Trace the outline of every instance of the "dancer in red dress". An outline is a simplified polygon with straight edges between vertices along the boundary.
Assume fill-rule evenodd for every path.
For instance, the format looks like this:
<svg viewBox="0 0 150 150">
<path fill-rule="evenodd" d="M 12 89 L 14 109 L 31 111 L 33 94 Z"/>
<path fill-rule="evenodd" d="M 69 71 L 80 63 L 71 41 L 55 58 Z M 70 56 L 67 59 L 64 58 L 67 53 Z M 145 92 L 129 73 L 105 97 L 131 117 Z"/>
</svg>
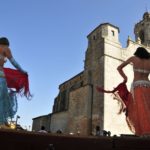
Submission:
<svg viewBox="0 0 150 150">
<path fill-rule="evenodd" d="M 120 101 L 122 105 L 120 112 L 125 111 L 126 113 L 126 118 L 128 125 L 132 132 L 136 134 L 137 135 L 150 135 L 150 82 L 148 78 L 148 77 L 150 73 L 150 54 L 146 49 L 142 47 L 138 47 L 133 56 L 129 58 L 124 62 L 120 65 L 119 65 L 117 69 L 121 76 L 123 77 L 124 81 L 115 88 L 114 90 L 110 91 L 106 91 L 99 87 L 97 87 L 97 90 L 101 92 L 114 93 L 116 99 Z M 124 67 L 128 65 L 129 64 L 133 65 L 134 78 L 132 83 L 131 86 L 131 91 L 129 92 L 126 87 L 127 77 L 123 70 Z"/>
<path fill-rule="evenodd" d="M 124 62 L 117 68 L 121 76 L 123 77 L 125 83 L 127 81 L 127 77 L 123 71 L 123 68 L 127 65 L 131 63 L 133 66 L 134 77 L 133 82 L 131 86 L 131 94 L 132 94 L 129 98 L 128 112 L 127 119 L 130 126 L 133 132 L 135 132 L 136 135 L 143 135 L 150 134 L 150 82 L 148 78 L 150 71 L 150 54 L 145 48 L 141 47 L 139 47 L 134 54 L 135 56 L 130 57 L 129 59 Z"/>
</svg>

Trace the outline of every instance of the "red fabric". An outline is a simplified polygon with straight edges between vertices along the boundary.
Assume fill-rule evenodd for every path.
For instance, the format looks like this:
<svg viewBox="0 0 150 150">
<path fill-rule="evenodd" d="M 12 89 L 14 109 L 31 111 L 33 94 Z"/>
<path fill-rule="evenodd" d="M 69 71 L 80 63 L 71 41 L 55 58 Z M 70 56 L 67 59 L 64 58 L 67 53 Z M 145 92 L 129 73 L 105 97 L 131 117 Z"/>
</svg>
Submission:
<svg viewBox="0 0 150 150">
<path fill-rule="evenodd" d="M 115 96 L 116 94 L 115 95 L 116 91 L 117 93 L 125 105 L 126 107 L 126 112 L 129 104 L 129 99 L 130 101 L 129 96 L 130 92 L 128 90 L 125 82 L 123 82 L 121 83 L 115 88 L 114 89 L 114 90 L 109 91 L 103 89 L 103 88 L 96 86 L 98 87 L 96 87 L 99 92 L 109 93 L 113 93 Z M 127 111 L 126 114 L 127 116 Z M 116 99 L 118 99 L 117 97 Z M 122 111 L 124 111 L 123 109 Z"/>
<path fill-rule="evenodd" d="M 23 73 L 18 70 L 7 68 L 3 68 L 7 83 L 8 88 L 13 88 L 17 90 L 15 91 L 21 94 L 22 94 L 28 98 L 31 96 L 29 89 L 29 86 L 28 75 Z"/>
<path fill-rule="evenodd" d="M 136 86 L 138 87 L 134 87 L 134 100 L 131 96 L 130 103 L 128 109 L 128 113 L 127 122 L 132 132 L 133 132 L 137 135 L 143 135 L 145 134 L 150 135 L 150 88 L 145 86 Z"/>
</svg>

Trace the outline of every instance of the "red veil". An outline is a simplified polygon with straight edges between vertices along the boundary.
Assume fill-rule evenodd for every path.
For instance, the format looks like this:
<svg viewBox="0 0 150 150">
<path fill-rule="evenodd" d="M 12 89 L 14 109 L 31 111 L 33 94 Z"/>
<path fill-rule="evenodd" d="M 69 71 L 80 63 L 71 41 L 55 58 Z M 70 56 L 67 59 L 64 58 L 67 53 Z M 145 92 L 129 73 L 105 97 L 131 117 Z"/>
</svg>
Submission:
<svg viewBox="0 0 150 150">
<path fill-rule="evenodd" d="M 109 93 L 113 93 L 114 97 L 114 99 L 118 100 L 121 104 L 120 111 L 119 109 L 119 114 L 123 112 L 125 112 L 126 117 L 126 121 L 129 128 L 134 134 L 135 132 L 135 128 L 133 124 L 131 119 L 130 119 L 131 117 L 131 115 L 130 117 L 128 112 L 129 108 L 130 103 L 129 105 L 130 102 L 131 104 L 132 95 L 128 90 L 126 84 L 126 82 L 123 82 L 121 83 L 116 87 L 115 86 L 114 90 L 109 91 L 105 90 L 104 89 L 100 87 L 96 87 L 99 92 Z M 130 112 L 130 116 L 131 114 Z"/>
<path fill-rule="evenodd" d="M 105 90 L 102 88 L 98 86 L 96 87 L 99 92 L 109 93 L 113 93 L 114 94 L 114 98 L 121 102 L 121 107 L 119 113 L 124 112 L 126 112 L 126 117 L 128 114 L 128 107 L 130 100 L 129 95 L 130 97 L 130 93 L 127 88 L 126 83 L 127 82 L 124 82 L 120 83 L 116 88 L 115 86 L 114 90 L 109 91 Z"/>
<path fill-rule="evenodd" d="M 13 88 L 17 91 L 16 92 L 27 97 L 27 100 L 30 96 L 31 98 L 31 95 L 29 89 L 29 85 L 28 74 L 25 74 L 21 72 L 18 70 L 7 68 L 3 68 L 7 83 L 8 88 Z"/>
</svg>

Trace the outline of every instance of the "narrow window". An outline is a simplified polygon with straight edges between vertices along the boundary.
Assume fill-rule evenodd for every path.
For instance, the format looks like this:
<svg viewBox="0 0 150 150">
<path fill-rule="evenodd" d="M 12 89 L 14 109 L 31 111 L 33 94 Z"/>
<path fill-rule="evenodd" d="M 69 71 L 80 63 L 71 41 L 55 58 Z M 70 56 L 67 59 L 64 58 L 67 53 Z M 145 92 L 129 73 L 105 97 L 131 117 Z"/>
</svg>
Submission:
<svg viewBox="0 0 150 150">
<path fill-rule="evenodd" d="M 115 36 L 115 32 L 112 30 L 111 29 L 112 36 Z"/>
<path fill-rule="evenodd" d="M 93 39 L 94 40 L 96 40 L 96 36 L 94 34 Z"/>
</svg>

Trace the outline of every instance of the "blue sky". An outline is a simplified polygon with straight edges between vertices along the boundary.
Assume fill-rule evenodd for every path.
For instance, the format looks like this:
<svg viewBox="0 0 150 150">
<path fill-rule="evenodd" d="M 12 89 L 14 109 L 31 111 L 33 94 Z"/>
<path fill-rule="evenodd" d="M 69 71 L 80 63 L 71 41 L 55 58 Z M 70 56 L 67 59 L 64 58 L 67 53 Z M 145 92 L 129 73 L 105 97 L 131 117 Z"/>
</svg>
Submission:
<svg viewBox="0 0 150 150">
<path fill-rule="evenodd" d="M 19 108 L 17 113 L 21 118 L 17 121 L 24 127 L 28 127 L 32 125 L 32 118 L 53 112 L 52 111 L 53 102 L 59 91 L 58 88 L 60 84 L 76 75 L 84 69 L 84 62 L 87 45 L 87 40 L 86 36 L 95 28 L 100 24 L 108 22 L 120 28 L 120 41 L 125 48 L 128 35 L 134 40 L 134 35 L 133 31 L 135 23 L 141 20 L 146 9 L 150 9 L 150 4 L 149 0 L 73 0 L 0 0 L 1 7 L 0 10 L 0 17 L 1 21 L 0 28 L 0 36 L 6 36 L 10 41 L 10 45 L 14 58 L 19 62 L 23 69 L 27 71 L 29 75 L 31 93 L 34 95 L 31 101 L 29 101 L 24 98 L 18 97 Z M 4 67 L 13 67 L 8 61 Z"/>
</svg>

